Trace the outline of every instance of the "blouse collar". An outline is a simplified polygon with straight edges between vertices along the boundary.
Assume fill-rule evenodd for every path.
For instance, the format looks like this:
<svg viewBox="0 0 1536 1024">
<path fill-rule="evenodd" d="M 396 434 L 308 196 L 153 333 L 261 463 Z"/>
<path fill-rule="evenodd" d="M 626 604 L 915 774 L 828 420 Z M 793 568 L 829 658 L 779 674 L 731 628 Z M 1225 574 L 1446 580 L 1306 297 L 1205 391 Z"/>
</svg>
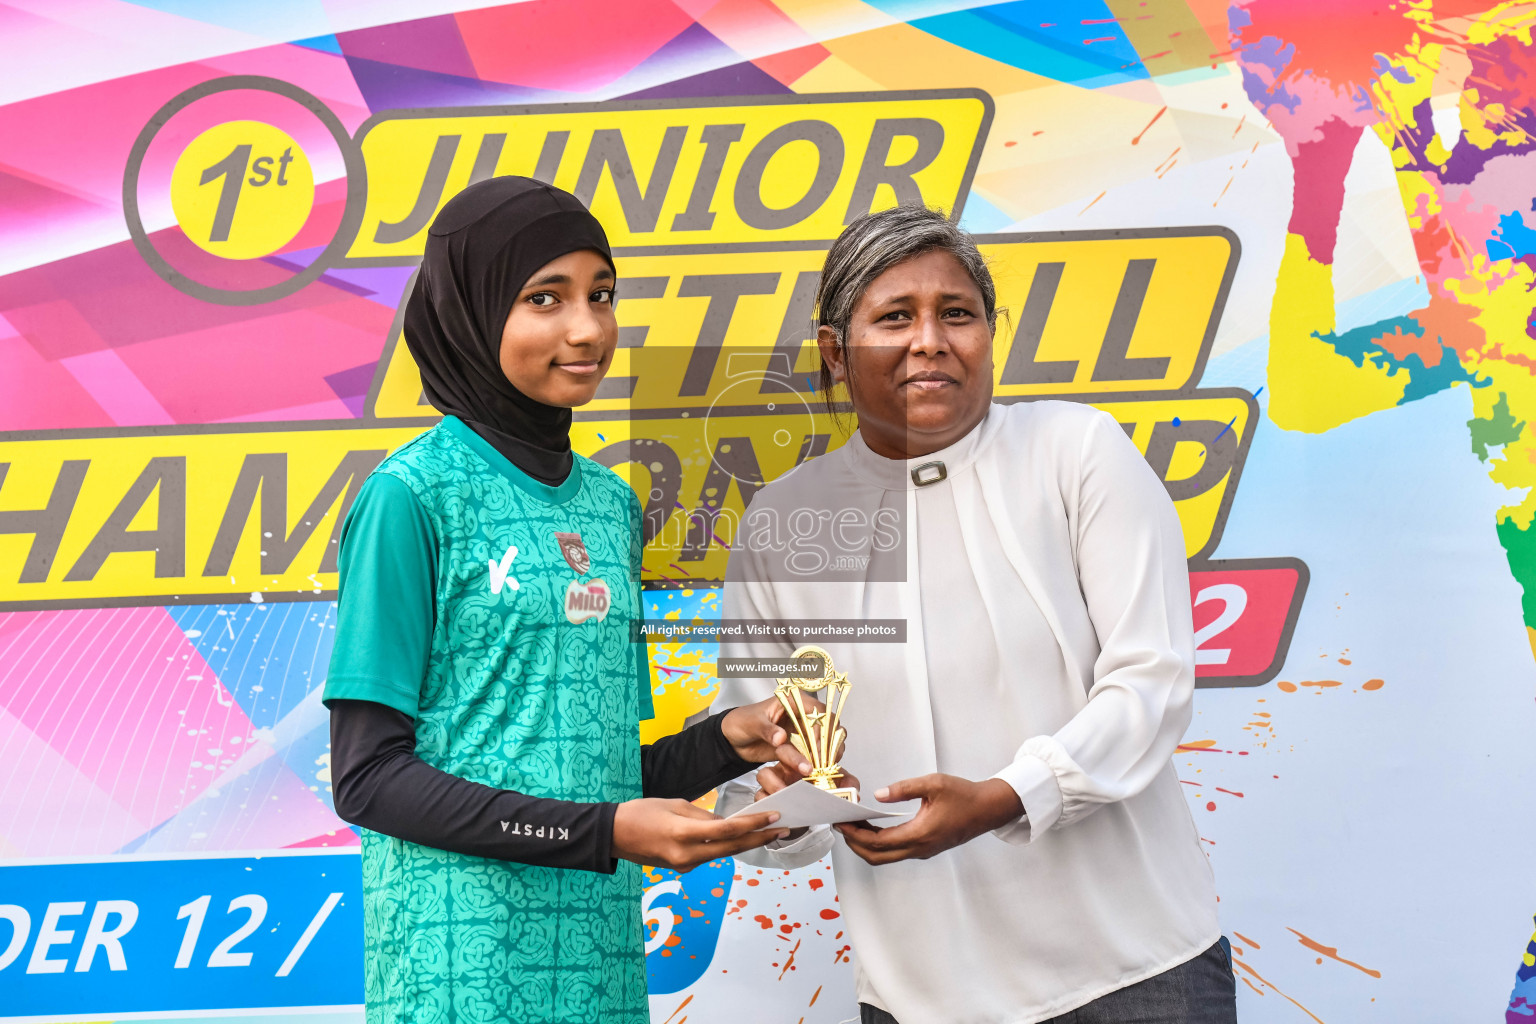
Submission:
<svg viewBox="0 0 1536 1024">
<path fill-rule="evenodd" d="M 890 459 L 873 452 L 857 430 L 842 449 L 853 472 L 863 480 L 887 490 L 913 490 L 937 483 L 970 467 L 991 442 L 1000 421 L 995 405 L 991 405 L 982 420 L 966 434 L 945 448 L 919 457 L 908 459 Z"/>
</svg>

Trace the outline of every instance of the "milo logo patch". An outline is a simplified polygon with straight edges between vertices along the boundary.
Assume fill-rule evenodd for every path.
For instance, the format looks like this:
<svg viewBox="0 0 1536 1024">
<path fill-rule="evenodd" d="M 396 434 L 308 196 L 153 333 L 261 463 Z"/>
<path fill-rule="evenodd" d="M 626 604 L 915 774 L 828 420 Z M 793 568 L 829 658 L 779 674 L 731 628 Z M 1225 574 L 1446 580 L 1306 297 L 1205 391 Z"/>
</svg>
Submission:
<svg viewBox="0 0 1536 1024">
<path fill-rule="evenodd" d="M 593 618 L 601 621 L 605 618 L 611 605 L 611 593 L 606 583 L 600 579 L 593 579 L 585 583 L 574 579 L 568 587 L 565 598 L 565 615 L 572 624 L 579 624 Z"/>
</svg>

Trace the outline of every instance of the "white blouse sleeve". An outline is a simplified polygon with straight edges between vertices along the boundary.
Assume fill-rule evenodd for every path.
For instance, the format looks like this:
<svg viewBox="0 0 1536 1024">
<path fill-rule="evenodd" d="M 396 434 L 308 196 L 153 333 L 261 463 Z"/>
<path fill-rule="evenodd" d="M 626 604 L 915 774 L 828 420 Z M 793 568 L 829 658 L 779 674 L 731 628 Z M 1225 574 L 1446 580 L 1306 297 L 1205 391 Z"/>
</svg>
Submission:
<svg viewBox="0 0 1536 1024">
<path fill-rule="evenodd" d="M 1024 817 L 993 833 L 1008 841 L 1022 844 L 1056 826 L 1070 825 L 1101 806 L 1140 794 L 1167 765 L 1190 720 L 1194 680 L 1194 642 L 1184 538 L 1174 507 L 1160 480 L 1110 415 L 1094 416 L 1083 439 L 1076 509 L 1070 508 L 1079 586 L 1100 644 L 1087 704 L 1054 734 L 1026 739 L 1013 762 L 993 776 L 1011 783 L 1026 810 Z"/>
</svg>

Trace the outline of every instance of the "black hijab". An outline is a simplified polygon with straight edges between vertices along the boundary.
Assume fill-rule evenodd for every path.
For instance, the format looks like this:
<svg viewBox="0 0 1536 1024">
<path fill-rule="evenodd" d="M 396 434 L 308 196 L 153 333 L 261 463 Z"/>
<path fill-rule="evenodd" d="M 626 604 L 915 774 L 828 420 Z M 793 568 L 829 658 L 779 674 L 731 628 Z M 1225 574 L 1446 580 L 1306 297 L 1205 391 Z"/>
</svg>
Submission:
<svg viewBox="0 0 1536 1024">
<path fill-rule="evenodd" d="M 522 471 L 548 485 L 558 485 L 568 476 L 573 460 L 569 436 L 571 410 L 537 402 L 514 387 L 500 368 L 499 353 L 504 325 L 522 287 L 536 270 L 560 256 L 583 249 L 595 250 L 613 266 L 608 241 L 600 224 L 576 197 L 549 185 L 523 177 L 503 176 L 470 185 L 443 206 L 429 229 L 423 261 L 404 315 L 404 338 L 419 368 L 427 400 L 442 413 L 460 418 Z"/>
</svg>

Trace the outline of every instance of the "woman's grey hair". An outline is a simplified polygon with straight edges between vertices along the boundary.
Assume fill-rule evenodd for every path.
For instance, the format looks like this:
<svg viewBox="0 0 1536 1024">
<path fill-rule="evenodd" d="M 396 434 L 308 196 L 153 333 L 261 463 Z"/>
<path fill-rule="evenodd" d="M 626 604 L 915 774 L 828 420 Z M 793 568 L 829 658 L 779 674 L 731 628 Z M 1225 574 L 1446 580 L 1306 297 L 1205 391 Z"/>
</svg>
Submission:
<svg viewBox="0 0 1536 1024">
<path fill-rule="evenodd" d="M 980 290 L 988 327 L 995 330 L 997 313 L 995 284 L 984 259 L 971 236 L 954 225 L 942 212 L 915 204 L 906 204 L 863 216 L 848 225 L 827 253 L 816 299 L 816 326 L 832 328 L 846 364 L 850 330 L 855 307 L 870 285 L 887 270 L 904 261 L 934 251 L 948 252 L 960 262 Z M 834 384 L 829 366 L 823 361 L 820 373 L 820 387 L 829 409 L 835 412 L 831 397 Z"/>
</svg>

